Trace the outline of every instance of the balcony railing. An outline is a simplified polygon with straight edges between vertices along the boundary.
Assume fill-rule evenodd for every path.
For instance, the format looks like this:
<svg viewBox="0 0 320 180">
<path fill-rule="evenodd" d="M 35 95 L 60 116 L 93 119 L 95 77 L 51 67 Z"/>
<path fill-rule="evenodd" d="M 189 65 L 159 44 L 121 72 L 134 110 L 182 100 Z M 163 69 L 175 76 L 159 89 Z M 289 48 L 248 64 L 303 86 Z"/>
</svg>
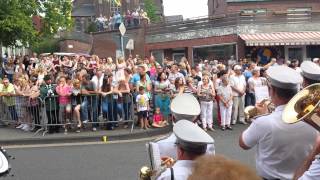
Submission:
<svg viewBox="0 0 320 180">
<path fill-rule="evenodd" d="M 314 12 L 309 15 L 303 15 L 299 14 L 295 15 L 291 15 L 284 13 L 279 15 L 274 14 L 262 16 L 261 15 L 257 16 L 251 15 L 245 15 L 237 13 L 238 14 L 231 14 L 223 15 L 212 17 L 201 17 L 203 18 L 185 20 L 185 21 L 165 23 L 153 24 L 148 25 L 146 31 L 147 35 L 160 34 L 188 31 L 192 30 L 205 29 L 224 27 L 238 26 L 245 25 L 280 24 L 300 24 L 314 22 L 320 22 L 320 12 Z"/>
</svg>

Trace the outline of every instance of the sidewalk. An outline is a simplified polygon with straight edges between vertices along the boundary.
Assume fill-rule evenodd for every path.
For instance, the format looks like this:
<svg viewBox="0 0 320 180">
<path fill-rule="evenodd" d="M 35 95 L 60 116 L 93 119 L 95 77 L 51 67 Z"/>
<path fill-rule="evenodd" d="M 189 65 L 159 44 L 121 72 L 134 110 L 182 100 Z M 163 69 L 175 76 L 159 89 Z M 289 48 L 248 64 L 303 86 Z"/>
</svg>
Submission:
<svg viewBox="0 0 320 180">
<path fill-rule="evenodd" d="M 139 128 L 134 129 L 131 134 L 130 129 L 121 129 L 121 128 L 114 130 L 110 131 L 104 130 L 100 130 L 93 132 L 89 130 L 85 130 L 80 133 L 70 132 L 66 135 L 62 132 L 63 133 L 51 134 L 47 134 L 44 136 L 42 136 L 42 132 L 36 135 L 34 133 L 21 131 L 22 130 L 5 127 L 0 127 L 0 146 L 9 145 L 35 144 L 41 144 L 60 143 L 77 142 L 100 141 L 102 140 L 102 136 L 107 136 L 107 141 L 122 140 L 135 139 L 142 138 L 164 134 L 169 133 L 173 128 L 169 126 L 164 128 L 154 128 L 147 130 L 142 130 Z"/>
</svg>

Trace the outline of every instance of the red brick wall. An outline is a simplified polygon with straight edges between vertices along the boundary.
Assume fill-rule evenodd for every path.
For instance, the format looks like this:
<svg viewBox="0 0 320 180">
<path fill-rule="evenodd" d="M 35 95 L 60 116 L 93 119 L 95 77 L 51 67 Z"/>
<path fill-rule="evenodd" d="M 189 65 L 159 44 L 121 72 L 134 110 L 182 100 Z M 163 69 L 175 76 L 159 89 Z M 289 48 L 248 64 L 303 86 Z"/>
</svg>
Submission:
<svg viewBox="0 0 320 180">
<path fill-rule="evenodd" d="M 60 41 L 59 43 L 60 51 L 63 52 L 82 53 L 89 53 L 91 49 L 91 44 L 88 44 L 83 42 L 72 40 L 63 40 L 65 41 Z M 73 47 L 74 48 L 69 48 L 68 45 L 72 45 Z"/>
<path fill-rule="evenodd" d="M 116 35 L 118 33 L 116 32 L 107 32 L 105 33 L 97 33 L 93 34 L 93 44 L 92 53 L 103 57 L 111 56 L 114 57 L 116 56 L 116 52 L 117 46 L 112 37 Z M 140 57 L 144 57 L 145 53 L 144 49 L 145 39 L 144 34 L 144 30 L 145 29 L 141 28 L 139 29 L 130 29 L 126 31 L 126 35 L 124 36 L 129 36 L 129 38 L 133 38 L 134 42 L 134 49 L 131 53 L 134 55 L 139 53 Z M 129 54 L 129 50 L 125 50 L 125 54 L 127 58 Z"/>
</svg>

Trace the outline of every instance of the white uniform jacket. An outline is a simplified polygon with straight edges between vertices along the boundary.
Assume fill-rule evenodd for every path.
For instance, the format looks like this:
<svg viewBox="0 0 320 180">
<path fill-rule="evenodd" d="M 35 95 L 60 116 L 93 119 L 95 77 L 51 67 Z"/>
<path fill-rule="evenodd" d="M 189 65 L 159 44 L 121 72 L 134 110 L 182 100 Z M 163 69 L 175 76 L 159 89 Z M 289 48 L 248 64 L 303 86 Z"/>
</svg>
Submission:
<svg viewBox="0 0 320 180">
<path fill-rule="evenodd" d="M 187 180 L 187 178 L 191 175 L 193 167 L 193 164 L 194 162 L 190 160 L 178 160 L 174 165 L 172 168 L 173 170 L 173 174 L 174 180 Z M 172 176 L 170 168 L 168 168 L 156 179 L 159 180 L 169 180 L 173 179 L 171 177 L 171 174 Z"/>
<path fill-rule="evenodd" d="M 320 180 L 320 154 L 318 155 L 317 155 L 315 159 L 312 163 L 310 167 L 303 175 L 304 176 L 302 176 L 297 180 Z"/>
<path fill-rule="evenodd" d="M 267 179 L 276 179 L 287 180 L 292 179 L 295 171 L 303 162 L 312 149 L 314 141 L 317 136 L 317 131 L 312 127 L 304 122 L 300 122 L 293 124 L 287 124 L 282 121 L 282 114 L 284 107 L 284 105 L 276 107 L 274 112 L 268 115 L 257 118 L 252 123 L 242 134 L 242 138 L 246 146 L 251 147 L 257 146 L 256 155 L 256 167 L 258 175 Z"/>
</svg>

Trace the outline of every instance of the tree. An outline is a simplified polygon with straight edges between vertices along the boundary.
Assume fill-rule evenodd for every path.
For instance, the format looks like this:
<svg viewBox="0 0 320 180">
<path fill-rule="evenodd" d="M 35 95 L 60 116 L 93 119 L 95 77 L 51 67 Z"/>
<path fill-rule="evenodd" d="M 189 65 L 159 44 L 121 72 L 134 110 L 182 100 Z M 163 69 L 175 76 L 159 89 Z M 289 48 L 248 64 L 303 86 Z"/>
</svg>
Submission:
<svg viewBox="0 0 320 180">
<path fill-rule="evenodd" d="M 144 9 L 147 13 L 148 17 L 152 23 L 155 23 L 160 21 L 160 19 L 159 15 L 156 14 L 157 10 L 156 6 L 154 2 L 154 0 L 144 0 Z"/>
<path fill-rule="evenodd" d="M 72 0 L 0 0 L 0 45 L 7 46 L 16 46 L 17 44 L 21 44 L 25 46 L 36 44 L 45 38 L 51 37 L 55 34 L 60 30 L 66 30 L 72 27 L 71 11 L 72 11 Z M 41 21 L 41 27 L 38 31 L 31 20 L 36 16 L 40 17 Z"/>
</svg>

